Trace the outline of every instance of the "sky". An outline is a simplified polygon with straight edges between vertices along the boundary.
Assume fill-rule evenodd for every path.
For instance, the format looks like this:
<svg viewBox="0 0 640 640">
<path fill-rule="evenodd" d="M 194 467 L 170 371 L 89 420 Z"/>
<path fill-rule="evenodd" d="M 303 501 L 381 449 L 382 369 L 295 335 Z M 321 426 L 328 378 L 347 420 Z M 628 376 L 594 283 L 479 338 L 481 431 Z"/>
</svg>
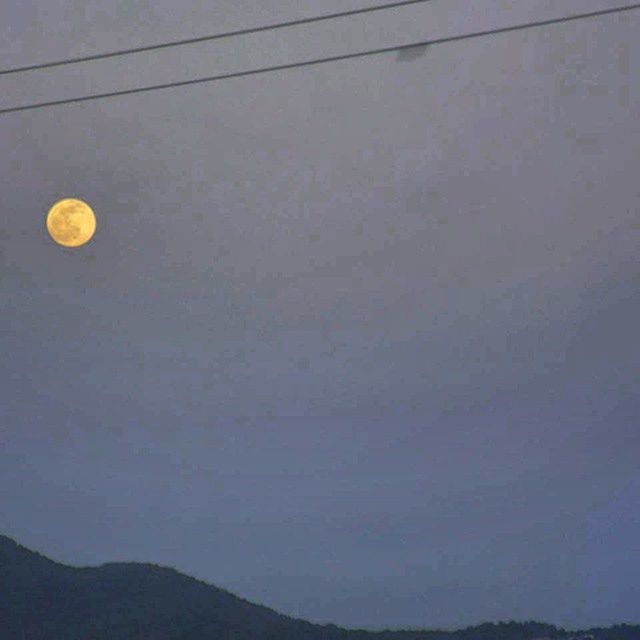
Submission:
<svg viewBox="0 0 640 640">
<path fill-rule="evenodd" d="M 640 231 L 638 54 L 640 10 L 624 14 L 245 78 L 0 115 L 0 381 L 0 532 L 61 562 L 83 566 L 119 560 L 168 565 L 287 614 L 318 622 L 365 628 L 456 627 L 499 619 L 535 619 L 574 628 L 638 621 L 640 510 Z M 0 78 L 0 108 L 329 56 L 628 4 L 606 0 L 434 2 L 326 23 Z M 268 0 L 182 1 L 36 0 L 0 4 L 0 59 L 6 68 L 319 15 L 318 3 Z M 49 207 L 64 196 L 84 198 L 95 210 L 99 227 L 89 245 L 65 250 L 47 236 L 43 221 Z M 324 0 L 322 13 L 373 5 L 373 0 Z"/>
</svg>

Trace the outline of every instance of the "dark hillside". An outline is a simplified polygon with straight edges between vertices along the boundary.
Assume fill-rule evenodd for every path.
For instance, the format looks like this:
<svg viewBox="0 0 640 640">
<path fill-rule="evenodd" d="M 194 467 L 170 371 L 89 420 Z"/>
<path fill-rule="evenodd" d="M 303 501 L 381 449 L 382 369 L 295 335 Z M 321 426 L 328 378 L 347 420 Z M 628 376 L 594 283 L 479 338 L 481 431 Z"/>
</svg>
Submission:
<svg viewBox="0 0 640 640">
<path fill-rule="evenodd" d="M 77 568 L 62 565 L 23 547 L 6 537 L 0 536 L 0 627 L 2 640 L 519 640 L 538 638 L 561 638 L 578 637 L 578 633 L 570 634 L 551 626 L 532 622 L 487 624 L 454 632 L 420 631 L 373 632 L 345 630 L 332 625 L 321 626 L 287 617 L 265 607 L 248 602 L 226 591 L 184 575 L 172 569 L 149 564 L 111 563 L 99 567 Z M 621 626 L 608 629 L 595 629 L 588 632 L 598 640 L 640 640 L 640 627 Z"/>
</svg>

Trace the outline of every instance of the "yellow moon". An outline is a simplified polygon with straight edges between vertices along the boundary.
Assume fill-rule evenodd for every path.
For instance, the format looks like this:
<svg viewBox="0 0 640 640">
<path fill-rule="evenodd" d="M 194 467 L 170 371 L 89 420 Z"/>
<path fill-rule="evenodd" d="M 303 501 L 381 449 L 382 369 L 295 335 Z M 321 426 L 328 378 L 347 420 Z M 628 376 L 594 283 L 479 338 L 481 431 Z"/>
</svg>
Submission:
<svg viewBox="0 0 640 640">
<path fill-rule="evenodd" d="M 47 230 L 54 241 L 65 247 L 78 247 L 88 242 L 94 234 L 96 229 L 96 220 L 94 212 L 89 205 L 81 200 L 70 198 L 57 201 L 49 210 L 46 221 Z"/>
</svg>

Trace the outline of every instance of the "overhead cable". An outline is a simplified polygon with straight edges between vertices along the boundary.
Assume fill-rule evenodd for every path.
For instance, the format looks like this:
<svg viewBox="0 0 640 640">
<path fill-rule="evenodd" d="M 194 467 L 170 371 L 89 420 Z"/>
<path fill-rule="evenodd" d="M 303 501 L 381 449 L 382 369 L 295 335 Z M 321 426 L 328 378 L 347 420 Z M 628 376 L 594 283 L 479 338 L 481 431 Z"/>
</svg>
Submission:
<svg viewBox="0 0 640 640">
<path fill-rule="evenodd" d="M 410 5 L 430 2 L 433 0 L 404 0 L 398 2 L 328 14 L 255 27 L 163 43 L 79 57 L 0 70 L 0 75 L 6 75 L 92 61 L 108 58 L 116 57 L 169 48 L 246 35 L 289 27 L 299 26 L 314 23 L 398 8 Z"/>
<path fill-rule="evenodd" d="M 0 115 L 9 113 L 106 98 L 122 96 L 158 90 L 198 84 L 271 72 L 287 70 L 338 61 L 347 60 L 414 48 L 459 41 L 485 36 L 500 34 L 538 27 L 553 25 L 640 9 L 640 2 L 635 4 L 557 18 L 452 36 L 369 50 L 353 53 L 314 59 L 310 60 L 258 68 L 206 77 L 116 91 L 24 105 L 0 109 Z"/>
</svg>

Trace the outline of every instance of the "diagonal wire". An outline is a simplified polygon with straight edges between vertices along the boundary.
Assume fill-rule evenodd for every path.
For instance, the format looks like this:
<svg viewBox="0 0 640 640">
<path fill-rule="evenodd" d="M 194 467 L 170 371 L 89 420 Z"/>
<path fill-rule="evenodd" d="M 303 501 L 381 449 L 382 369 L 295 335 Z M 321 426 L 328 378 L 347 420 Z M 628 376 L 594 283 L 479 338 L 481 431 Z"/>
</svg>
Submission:
<svg viewBox="0 0 640 640">
<path fill-rule="evenodd" d="M 342 18 L 417 4 L 429 2 L 433 0 L 403 0 L 398 2 L 351 10 L 256 27 L 243 29 L 164 43 L 133 48 L 43 63 L 0 70 L 0 76 L 22 72 L 37 70 L 121 56 L 210 41 L 251 34 L 283 28 L 297 26 L 334 19 Z"/>
<path fill-rule="evenodd" d="M 316 59 L 217 75 L 213 76 L 117 91 L 25 105 L 0 109 L 0 115 L 10 113 L 66 104 L 75 103 L 104 98 L 114 97 L 222 80 L 310 66 L 325 63 L 359 58 L 418 47 L 460 41 L 485 36 L 498 34 L 598 17 L 640 9 L 640 2 L 627 6 L 617 7 L 586 13 L 493 29 L 411 43 Z"/>
</svg>

